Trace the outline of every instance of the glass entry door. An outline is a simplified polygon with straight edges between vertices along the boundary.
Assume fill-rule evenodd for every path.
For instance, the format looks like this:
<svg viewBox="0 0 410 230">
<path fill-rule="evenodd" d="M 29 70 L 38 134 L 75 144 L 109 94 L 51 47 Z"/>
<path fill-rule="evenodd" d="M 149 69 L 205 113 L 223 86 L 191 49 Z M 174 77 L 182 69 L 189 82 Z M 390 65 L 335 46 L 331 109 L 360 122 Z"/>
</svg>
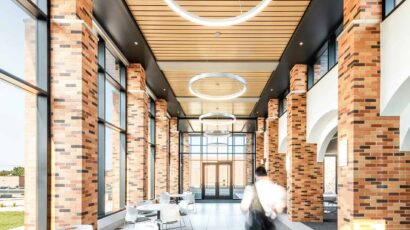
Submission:
<svg viewBox="0 0 410 230">
<path fill-rule="evenodd" d="M 202 189 L 203 199 L 232 199 L 232 164 L 225 162 L 218 163 L 203 163 L 203 168 L 202 166 L 203 172 Z"/>
</svg>

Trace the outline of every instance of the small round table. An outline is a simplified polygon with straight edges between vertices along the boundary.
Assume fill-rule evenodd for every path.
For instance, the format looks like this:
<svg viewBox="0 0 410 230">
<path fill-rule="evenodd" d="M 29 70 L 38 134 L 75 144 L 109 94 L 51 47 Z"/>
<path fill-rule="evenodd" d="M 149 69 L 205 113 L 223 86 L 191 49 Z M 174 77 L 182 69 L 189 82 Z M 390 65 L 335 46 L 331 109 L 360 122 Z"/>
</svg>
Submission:
<svg viewBox="0 0 410 230">
<path fill-rule="evenodd" d="M 175 204 L 145 204 L 147 205 L 142 205 L 137 207 L 138 212 L 139 211 L 143 211 L 147 212 L 152 211 L 157 211 L 157 220 L 160 220 L 160 213 L 162 209 L 177 208 L 179 208 L 179 206 Z M 160 230 L 160 225 L 158 222 L 158 226 Z"/>
</svg>

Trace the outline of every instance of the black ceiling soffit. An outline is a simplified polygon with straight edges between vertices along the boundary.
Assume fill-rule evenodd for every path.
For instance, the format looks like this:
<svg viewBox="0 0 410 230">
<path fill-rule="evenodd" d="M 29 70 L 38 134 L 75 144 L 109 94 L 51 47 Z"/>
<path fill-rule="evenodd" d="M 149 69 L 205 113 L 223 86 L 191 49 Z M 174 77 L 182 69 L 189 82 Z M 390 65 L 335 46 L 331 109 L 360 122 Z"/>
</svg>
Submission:
<svg viewBox="0 0 410 230">
<path fill-rule="evenodd" d="M 261 116 L 266 117 L 268 102 L 271 98 L 280 99 L 283 94 L 289 87 L 289 73 L 292 67 L 296 64 L 306 64 L 328 38 L 329 34 L 333 32 L 339 26 L 343 19 L 343 0 L 312 0 L 310 4 L 288 44 L 280 60 L 276 70 L 271 75 L 261 95 L 260 99 L 252 111 L 251 116 Z M 303 42 L 303 46 L 300 46 L 299 42 Z"/>
<path fill-rule="evenodd" d="M 144 67 L 147 78 L 147 84 L 149 87 L 158 98 L 166 99 L 168 103 L 167 108 L 171 116 L 183 117 L 185 116 L 181 107 L 173 91 L 157 63 L 155 58 L 151 50 L 124 0 L 93 0 L 94 8 L 94 16 L 107 33 L 125 56 L 130 63 L 139 63 Z M 138 45 L 133 44 L 138 41 Z"/>
</svg>

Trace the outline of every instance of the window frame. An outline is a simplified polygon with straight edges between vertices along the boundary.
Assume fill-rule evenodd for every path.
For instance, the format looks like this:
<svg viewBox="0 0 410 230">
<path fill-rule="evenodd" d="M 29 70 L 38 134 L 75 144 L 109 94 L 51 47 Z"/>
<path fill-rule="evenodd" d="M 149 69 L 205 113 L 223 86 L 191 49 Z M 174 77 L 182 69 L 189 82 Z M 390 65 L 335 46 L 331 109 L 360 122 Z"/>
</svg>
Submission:
<svg viewBox="0 0 410 230">
<path fill-rule="evenodd" d="M 119 79 L 117 80 L 106 71 L 106 58 L 105 56 L 106 52 L 115 53 L 109 50 L 109 47 L 105 45 L 106 42 L 103 38 L 99 37 L 98 50 L 98 192 L 98 218 L 100 219 L 119 212 L 125 210 L 126 190 L 126 150 L 127 152 L 126 135 L 127 132 L 126 127 L 126 105 L 127 101 L 126 92 L 126 81 L 127 77 L 126 72 L 126 66 L 121 61 L 119 57 L 114 56 L 119 67 Z M 119 203 L 120 209 L 109 212 L 105 212 L 105 189 L 106 137 L 106 128 L 110 128 L 115 133 L 119 134 L 120 173 L 119 171 L 120 180 L 119 187 L 120 194 Z M 106 84 L 107 80 L 120 94 L 119 113 L 119 124 L 114 124 L 106 120 Z"/>
<path fill-rule="evenodd" d="M 388 17 L 402 4 L 407 0 L 383 0 L 382 5 L 382 10 L 383 20 L 384 20 Z M 393 7 L 390 9 L 388 9 L 389 6 Z"/>
<path fill-rule="evenodd" d="M 149 163 L 150 163 L 149 167 L 149 171 L 151 180 L 149 181 L 150 191 L 150 199 L 155 199 L 155 170 L 156 148 L 156 123 L 155 119 L 156 111 L 155 99 L 150 96 L 149 95 L 148 104 L 149 102 L 148 116 L 149 120 L 148 123 L 149 133 L 148 141 L 149 150 L 148 148 L 149 154 Z"/>
<path fill-rule="evenodd" d="M 49 30 L 50 26 L 48 12 L 49 14 L 48 0 L 40 0 L 36 3 L 29 0 L 10 0 L 11 4 L 15 4 L 15 6 L 25 11 L 28 16 L 32 17 L 36 24 L 36 83 L 35 85 L 8 72 L 0 67 L 0 80 L 4 81 L 6 85 L 14 86 L 23 92 L 33 94 L 36 98 L 37 110 L 36 139 L 37 147 L 36 152 L 37 164 L 36 191 L 37 195 L 36 204 L 36 215 L 37 213 L 36 229 L 47 229 L 48 224 L 47 220 L 48 210 L 44 208 L 44 204 L 48 204 L 48 168 L 48 157 L 51 152 L 49 122 L 50 115 L 49 104 L 50 104 L 49 93 L 50 71 L 49 73 L 50 39 Z"/>
<path fill-rule="evenodd" d="M 319 82 L 338 64 L 338 54 L 337 39 L 343 29 L 343 24 L 339 24 L 322 44 L 312 57 L 309 59 L 307 67 L 308 76 L 307 77 L 307 90 L 309 90 L 315 86 Z M 314 66 L 317 61 L 321 58 L 323 53 L 327 51 L 327 70 L 321 75 L 319 79 L 315 82 L 314 70 Z"/>
<path fill-rule="evenodd" d="M 325 154 L 324 158 L 323 159 L 324 167 L 326 167 L 326 157 L 330 157 L 335 158 L 335 166 L 334 164 L 335 170 L 335 187 L 334 189 L 336 194 L 338 194 L 338 158 L 337 154 Z M 326 180 L 325 176 L 325 172 L 324 170 L 323 179 L 323 186 L 324 184 L 323 190 L 324 195 L 325 193 L 325 184 Z"/>
</svg>

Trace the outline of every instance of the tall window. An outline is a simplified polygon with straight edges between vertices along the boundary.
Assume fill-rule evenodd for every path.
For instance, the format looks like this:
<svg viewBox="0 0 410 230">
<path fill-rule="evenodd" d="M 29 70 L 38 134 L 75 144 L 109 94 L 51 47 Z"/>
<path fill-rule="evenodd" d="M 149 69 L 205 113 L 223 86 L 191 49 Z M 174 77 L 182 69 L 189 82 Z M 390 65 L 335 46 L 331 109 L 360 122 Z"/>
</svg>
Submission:
<svg viewBox="0 0 410 230">
<path fill-rule="evenodd" d="M 340 33 L 342 29 L 342 26 L 339 26 L 336 31 L 331 34 L 329 39 L 324 43 L 316 53 L 310 62 L 308 66 L 308 88 L 310 89 L 315 84 L 333 68 L 337 64 L 338 60 L 338 48 L 337 37 Z"/>
<path fill-rule="evenodd" d="M 289 92 L 289 90 L 286 90 L 285 93 L 284 93 L 279 101 L 278 111 L 279 117 L 283 115 L 287 110 L 287 100 L 286 98 Z"/>
<path fill-rule="evenodd" d="M 324 160 L 324 193 L 327 194 L 336 194 L 337 192 L 337 173 L 336 175 L 337 167 L 337 156 L 335 155 L 325 155 Z"/>
<path fill-rule="evenodd" d="M 244 133 L 234 133 L 229 137 L 206 137 L 200 134 L 189 134 L 189 152 L 182 152 L 181 154 L 189 155 L 189 159 L 190 163 L 189 168 L 190 172 L 189 185 L 191 191 L 195 193 L 195 197 L 199 199 L 204 196 L 202 188 L 206 182 L 206 177 L 203 176 L 205 163 L 206 164 L 221 162 L 229 164 L 229 171 L 224 179 L 221 169 L 219 171 L 219 186 L 220 190 L 219 195 L 225 192 L 222 187 L 226 186 L 226 191 L 225 195 L 229 195 L 228 191 L 232 186 L 233 194 L 232 199 L 241 199 L 238 194 L 242 194 L 248 182 L 248 177 L 251 177 L 252 171 L 252 155 L 254 155 L 252 145 L 252 138 L 246 138 L 250 134 Z M 208 170 L 204 173 L 212 173 L 216 173 Z"/>
<path fill-rule="evenodd" d="M 383 3 L 383 16 L 387 17 L 400 3 L 404 1 L 405 0 L 384 0 Z"/>
<path fill-rule="evenodd" d="M 148 160 L 149 170 L 149 176 L 148 180 L 149 186 L 149 191 L 148 193 L 150 198 L 153 199 L 155 198 L 155 127 L 155 102 L 151 97 L 149 100 L 149 122 L 148 149 L 149 147 L 148 152 L 149 156 Z"/>
<path fill-rule="evenodd" d="M 126 95 L 125 91 L 126 83 L 126 70 L 124 66 L 106 47 L 104 41 L 100 40 L 98 51 L 99 78 L 98 85 L 98 102 L 99 132 L 98 136 L 99 146 L 98 150 L 99 154 L 99 191 L 98 195 L 99 209 L 99 216 L 102 217 L 106 215 L 123 209 L 125 205 L 125 177 L 126 125 L 125 113 Z"/>
<path fill-rule="evenodd" d="M 47 1 L 43 0 L 32 1 L 23 1 L 1 0 L 0 5 L 0 91 L 0 215 L 0 226 L 6 229 L 16 228 L 33 229 L 46 229 L 47 213 L 44 208 L 47 203 L 47 176 L 48 116 L 47 109 L 48 87 L 48 56 Z"/>
</svg>

